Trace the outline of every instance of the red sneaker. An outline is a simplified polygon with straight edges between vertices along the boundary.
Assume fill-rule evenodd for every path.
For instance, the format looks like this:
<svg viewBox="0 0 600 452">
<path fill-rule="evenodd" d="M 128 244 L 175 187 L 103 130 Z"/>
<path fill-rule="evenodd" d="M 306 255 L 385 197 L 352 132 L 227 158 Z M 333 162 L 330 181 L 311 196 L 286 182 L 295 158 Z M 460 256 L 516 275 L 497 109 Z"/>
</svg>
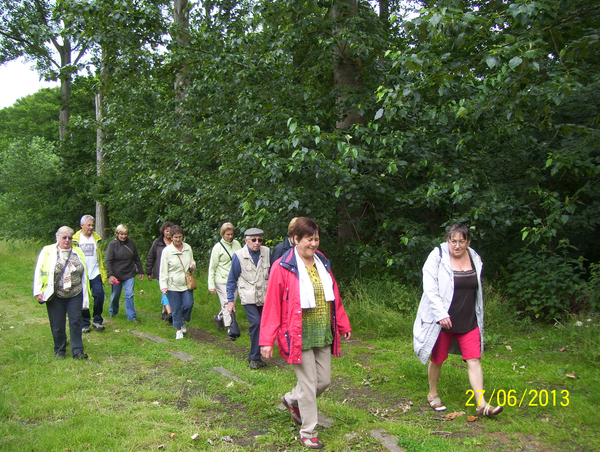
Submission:
<svg viewBox="0 0 600 452">
<path fill-rule="evenodd" d="M 303 445 L 309 448 L 314 449 L 320 449 L 324 447 L 324 444 L 316 437 L 312 438 L 301 438 L 300 441 Z"/>
<path fill-rule="evenodd" d="M 282 402 L 284 405 L 289 411 L 292 418 L 297 425 L 301 425 L 302 423 L 300 412 L 298 407 L 295 407 L 288 403 L 284 395 L 282 398 Z"/>
</svg>

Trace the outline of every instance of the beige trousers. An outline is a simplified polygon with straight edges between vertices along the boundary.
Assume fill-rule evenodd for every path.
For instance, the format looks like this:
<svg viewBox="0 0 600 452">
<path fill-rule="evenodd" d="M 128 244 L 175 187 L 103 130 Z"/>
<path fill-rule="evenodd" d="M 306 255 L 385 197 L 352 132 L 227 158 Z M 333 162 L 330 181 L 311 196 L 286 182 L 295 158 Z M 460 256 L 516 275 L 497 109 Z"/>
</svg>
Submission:
<svg viewBox="0 0 600 452">
<path fill-rule="evenodd" d="M 218 315 L 223 319 L 224 325 L 225 327 L 229 327 L 231 324 L 231 316 L 227 308 L 228 306 L 227 293 L 226 288 L 226 284 L 215 283 L 215 289 L 217 293 L 221 306 L 221 310 Z M 236 289 L 234 301 L 238 297 L 238 293 Z"/>
<path fill-rule="evenodd" d="M 302 350 L 302 363 L 291 365 L 297 377 L 297 384 L 285 397 L 288 403 L 299 408 L 302 420 L 300 435 L 303 438 L 312 438 L 317 437 L 316 426 L 318 421 L 317 398 L 330 386 L 331 380 L 331 346 L 317 347 L 307 350 Z"/>
</svg>

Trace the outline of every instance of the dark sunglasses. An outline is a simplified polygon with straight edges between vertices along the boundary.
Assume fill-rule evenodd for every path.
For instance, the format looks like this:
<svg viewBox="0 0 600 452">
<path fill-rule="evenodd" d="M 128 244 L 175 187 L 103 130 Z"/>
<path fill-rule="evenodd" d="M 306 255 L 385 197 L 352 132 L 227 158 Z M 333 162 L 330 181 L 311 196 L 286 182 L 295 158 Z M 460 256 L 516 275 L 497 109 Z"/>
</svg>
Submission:
<svg viewBox="0 0 600 452">
<path fill-rule="evenodd" d="M 261 238 L 254 238 L 250 239 L 250 240 L 255 243 L 255 242 L 259 241 L 257 242 L 261 243 L 263 242 L 263 239 Z"/>
</svg>

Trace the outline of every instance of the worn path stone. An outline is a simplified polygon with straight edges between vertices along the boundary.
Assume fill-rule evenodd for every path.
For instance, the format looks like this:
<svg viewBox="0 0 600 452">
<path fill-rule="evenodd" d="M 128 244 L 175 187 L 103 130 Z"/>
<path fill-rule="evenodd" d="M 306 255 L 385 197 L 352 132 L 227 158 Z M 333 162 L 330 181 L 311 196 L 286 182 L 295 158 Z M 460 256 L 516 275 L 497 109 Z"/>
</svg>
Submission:
<svg viewBox="0 0 600 452">
<path fill-rule="evenodd" d="M 153 335 L 149 333 L 141 332 L 137 330 L 132 330 L 131 333 L 139 337 L 142 337 L 153 341 L 159 343 L 168 343 L 168 340 L 158 336 Z M 168 351 L 171 355 L 183 361 L 190 361 L 194 359 L 193 356 L 180 351 Z"/>
<path fill-rule="evenodd" d="M 213 367 L 212 370 L 216 372 L 220 373 L 227 378 L 231 379 L 239 383 L 246 384 L 248 384 L 247 383 L 238 377 L 232 374 L 226 369 L 222 367 Z"/>
<path fill-rule="evenodd" d="M 169 351 L 169 352 L 171 355 L 180 359 L 183 361 L 190 361 L 194 359 L 194 356 L 190 355 L 180 351 Z"/>
<path fill-rule="evenodd" d="M 156 336 L 149 333 L 142 332 L 137 330 L 132 330 L 131 333 L 139 337 L 142 337 L 153 341 L 159 343 L 164 343 L 169 342 L 169 341 L 161 337 Z"/>
<path fill-rule="evenodd" d="M 380 442 L 382 446 L 391 452 L 402 452 L 405 450 L 398 446 L 398 438 L 389 434 L 383 429 L 370 430 L 369 434 L 374 438 Z"/>
</svg>

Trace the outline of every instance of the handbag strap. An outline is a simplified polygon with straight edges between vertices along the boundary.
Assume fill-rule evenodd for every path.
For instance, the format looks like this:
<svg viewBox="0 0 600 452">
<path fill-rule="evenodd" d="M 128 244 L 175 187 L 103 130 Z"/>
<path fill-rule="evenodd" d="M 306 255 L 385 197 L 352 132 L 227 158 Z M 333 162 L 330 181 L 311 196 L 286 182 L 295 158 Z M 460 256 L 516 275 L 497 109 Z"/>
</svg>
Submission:
<svg viewBox="0 0 600 452">
<path fill-rule="evenodd" d="M 128 246 L 123 243 L 121 244 L 126 248 L 134 255 L 136 254 L 132 251 L 132 249 L 128 247 Z"/>
<path fill-rule="evenodd" d="M 66 260 L 63 268 L 59 277 L 59 281 L 60 279 L 61 281 L 63 276 L 70 259 L 71 253 L 72 255 L 72 250 L 73 248 L 71 246 L 69 253 L 69 254 Z M 57 248 L 57 253 L 61 253 L 60 252 Z"/>
<path fill-rule="evenodd" d="M 220 243 L 221 245 L 226 252 L 227 254 L 230 258 L 230 260 L 232 260 L 232 256 L 231 255 L 227 249 L 222 242 L 223 241 L 219 241 L 219 245 Z"/>
<path fill-rule="evenodd" d="M 186 272 L 186 271 L 181 258 L 180 255 L 177 255 L 177 256 L 179 259 L 184 271 L 185 274 Z"/>
</svg>

